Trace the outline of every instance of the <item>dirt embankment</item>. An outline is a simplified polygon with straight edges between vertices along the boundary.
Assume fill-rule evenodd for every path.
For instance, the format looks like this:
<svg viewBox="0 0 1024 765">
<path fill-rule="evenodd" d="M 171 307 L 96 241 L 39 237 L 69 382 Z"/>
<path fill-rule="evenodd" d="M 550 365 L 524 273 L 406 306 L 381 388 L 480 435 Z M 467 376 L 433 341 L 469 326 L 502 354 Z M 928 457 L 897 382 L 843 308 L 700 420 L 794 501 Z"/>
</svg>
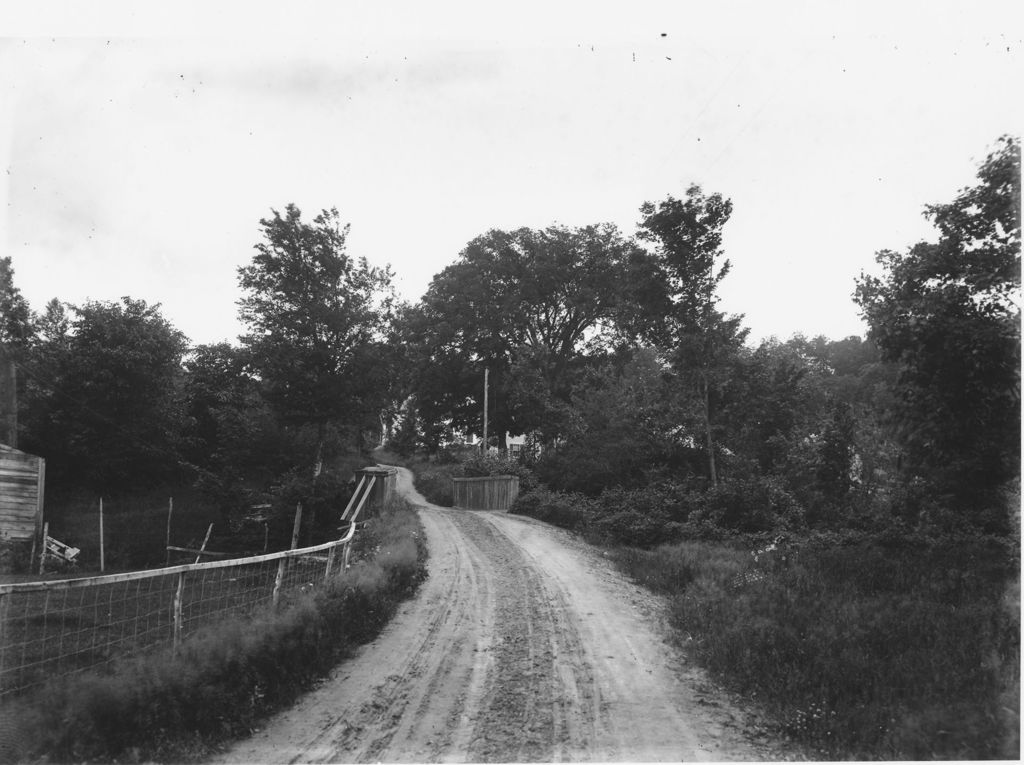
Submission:
<svg viewBox="0 0 1024 765">
<path fill-rule="evenodd" d="M 750 734 L 750 720 L 667 644 L 658 600 L 626 581 L 600 554 L 564 532 L 526 518 L 501 514 L 451 510 L 431 506 L 413 490 L 410 473 L 402 471 L 398 488 L 420 506 L 430 552 L 429 577 L 417 597 L 403 607 L 384 633 L 291 709 L 271 720 L 263 730 L 234 746 L 219 762 L 326 762 L 766 760 L 786 757 L 776 744 Z"/>
</svg>

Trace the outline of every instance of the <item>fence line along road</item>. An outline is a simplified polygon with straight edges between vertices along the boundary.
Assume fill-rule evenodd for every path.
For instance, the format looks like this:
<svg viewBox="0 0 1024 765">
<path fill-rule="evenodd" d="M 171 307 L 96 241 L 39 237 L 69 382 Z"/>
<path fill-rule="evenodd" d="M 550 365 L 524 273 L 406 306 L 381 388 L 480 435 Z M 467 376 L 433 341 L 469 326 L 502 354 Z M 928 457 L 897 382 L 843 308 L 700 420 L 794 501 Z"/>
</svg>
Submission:
<svg viewBox="0 0 1024 765">
<path fill-rule="evenodd" d="M 362 480 L 341 519 L 349 524 L 344 537 L 331 542 L 264 555 L 86 578 L 0 585 L 0 699 L 43 684 L 48 681 L 167 645 L 177 645 L 201 627 L 229 617 L 247 616 L 285 601 L 296 593 L 309 591 L 346 567 L 358 517 L 376 479 Z"/>
</svg>

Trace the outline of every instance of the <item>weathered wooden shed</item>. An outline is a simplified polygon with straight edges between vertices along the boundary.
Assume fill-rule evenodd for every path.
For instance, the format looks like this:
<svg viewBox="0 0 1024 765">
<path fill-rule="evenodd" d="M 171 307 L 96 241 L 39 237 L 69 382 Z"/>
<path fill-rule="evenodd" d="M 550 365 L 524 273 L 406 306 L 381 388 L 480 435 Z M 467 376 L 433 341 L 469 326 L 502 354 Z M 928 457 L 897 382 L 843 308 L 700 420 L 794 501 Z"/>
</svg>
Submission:
<svg viewBox="0 0 1024 765">
<path fill-rule="evenodd" d="M 519 492 L 519 477 L 511 475 L 494 476 L 452 479 L 453 506 L 457 508 L 464 509 L 509 511 Z"/>
<path fill-rule="evenodd" d="M 0 539 L 21 542 L 39 542 L 42 534 L 45 472 L 45 459 L 0 443 Z"/>
</svg>

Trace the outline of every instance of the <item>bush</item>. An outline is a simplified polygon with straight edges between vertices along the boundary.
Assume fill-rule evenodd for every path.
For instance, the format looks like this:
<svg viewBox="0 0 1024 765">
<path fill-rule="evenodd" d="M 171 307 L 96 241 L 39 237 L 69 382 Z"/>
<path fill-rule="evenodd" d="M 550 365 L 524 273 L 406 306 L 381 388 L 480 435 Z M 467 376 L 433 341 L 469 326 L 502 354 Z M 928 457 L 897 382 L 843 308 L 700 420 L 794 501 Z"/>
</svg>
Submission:
<svg viewBox="0 0 1024 765">
<path fill-rule="evenodd" d="M 742 532 L 759 532 L 791 529 L 803 525 L 803 515 L 799 504 L 786 490 L 779 479 L 773 476 L 735 478 L 721 483 L 700 496 L 693 517 L 694 521 L 708 521 L 721 528 Z"/>
<path fill-rule="evenodd" d="M 654 512 L 640 512 L 633 509 L 601 516 L 594 525 L 593 531 L 596 539 L 609 544 L 615 544 L 633 547 L 647 548 L 668 542 L 679 541 L 682 537 L 683 525 L 672 521 L 666 514 Z"/>
<path fill-rule="evenodd" d="M 454 503 L 454 499 L 451 478 L 459 474 L 458 465 L 434 465 L 430 463 L 414 463 L 410 468 L 415 473 L 415 485 L 418 491 L 431 503 L 443 507 L 451 507 Z"/>
<path fill-rule="evenodd" d="M 594 520 L 595 516 L 591 501 L 580 495 L 558 493 L 542 488 L 538 488 L 520 495 L 509 512 L 529 516 L 570 530 L 583 531 L 589 529 Z"/>
</svg>

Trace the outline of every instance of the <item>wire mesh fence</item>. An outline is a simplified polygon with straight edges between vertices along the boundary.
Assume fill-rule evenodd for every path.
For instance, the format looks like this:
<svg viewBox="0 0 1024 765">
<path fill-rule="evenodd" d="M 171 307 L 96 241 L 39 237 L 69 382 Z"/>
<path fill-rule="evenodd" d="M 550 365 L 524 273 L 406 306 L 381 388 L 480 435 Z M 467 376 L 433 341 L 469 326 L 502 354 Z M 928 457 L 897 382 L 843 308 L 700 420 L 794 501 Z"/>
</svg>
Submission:
<svg viewBox="0 0 1024 765">
<path fill-rule="evenodd" d="M 259 556 L 80 579 L 0 585 L 0 698 L 8 697 L 57 678 L 170 644 L 176 645 L 203 626 L 230 617 L 245 616 L 281 603 L 300 592 L 311 590 L 343 569 L 356 526 L 352 523 L 343 539 L 316 546 Z"/>
</svg>

